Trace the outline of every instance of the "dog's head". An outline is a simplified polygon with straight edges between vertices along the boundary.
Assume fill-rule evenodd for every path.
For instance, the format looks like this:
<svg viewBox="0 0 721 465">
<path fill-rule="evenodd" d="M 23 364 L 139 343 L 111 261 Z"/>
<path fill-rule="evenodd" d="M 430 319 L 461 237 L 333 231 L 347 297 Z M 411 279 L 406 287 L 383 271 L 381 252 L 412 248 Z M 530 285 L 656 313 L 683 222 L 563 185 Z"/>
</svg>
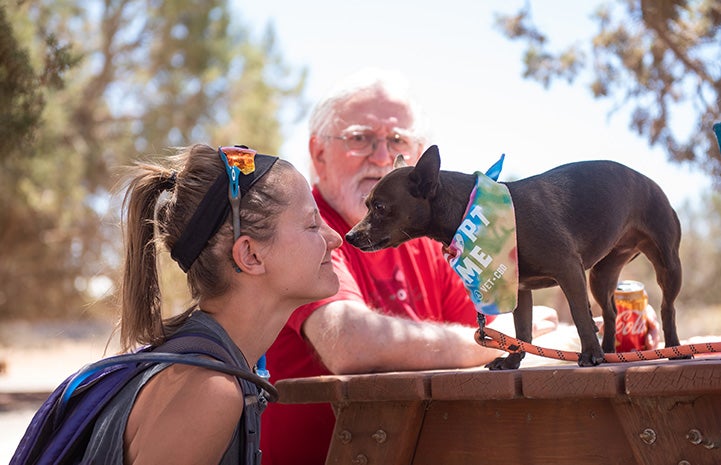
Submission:
<svg viewBox="0 0 721 465">
<path fill-rule="evenodd" d="M 402 156 L 397 156 L 394 165 L 394 170 L 379 180 L 367 197 L 366 204 L 368 211 L 365 217 L 346 234 L 347 242 L 364 251 L 369 252 L 391 247 L 396 247 L 409 239 L 424 236 L 431 219 L 431 202 L 438 190 L 439 184 L 440 158 L 437 146 L 433 145 L 424 152 L 415 167 L 406 166 Z"/>
</svg>

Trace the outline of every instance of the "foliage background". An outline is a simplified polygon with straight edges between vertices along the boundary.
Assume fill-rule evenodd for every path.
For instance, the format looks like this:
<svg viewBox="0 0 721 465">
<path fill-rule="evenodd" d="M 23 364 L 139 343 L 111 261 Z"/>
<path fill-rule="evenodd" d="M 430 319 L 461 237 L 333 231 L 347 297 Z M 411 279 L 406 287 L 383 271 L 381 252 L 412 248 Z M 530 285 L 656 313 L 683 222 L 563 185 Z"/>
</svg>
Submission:
<svg viewBox="0 0 721 465">
<path fill-rule="evenodd" d="M 721 180 L 721 154 L 719 144 L 711 128 L 721 117 L 721 3 L 715 0 L 621 0 L 602 2 L 593 15 L 598 28 L 589 45 L 577 42 L 551 48 L 551 31 L 543 31 L 534 21 L 533 7 L 541 4 L 528 2 L 514 14 L 498 15 L 497 27 L 507 38 L 524 43 L 523 76 L 548 88 L 557 80 L 578 84 L 582 80 L 596 99 L 613 101 L 614 112 L 624 108 L 629 109 L 629 129 L 647 139 L 649 146 L 660 146 L 672 162 L 697 166 L 710 175 L 716 188 Z M 694 205 L 687 201 L 678 211 L 684 233 L 681 246 L 681 256 L 684 267 L 684 284 L 676 306 L 684 309 L 684 318 L 704 321 L 702 331 L 715 334 L 721 327 L 714 318 L 703 318 L 703 314 L 715 314 L 721 309 L 721 289 L 718 285 L 720 241 L 721 198 L 717 190 L 711 190 Z M 646 283 L 654 283 L 655 275 L 649 262 L 643 256 L 628 266 L 624 274 Z M 658 308 L 661 300 L 659 287 L 653 284 L 647 287 L 651 303 Z M 566 304 L 552 290 L 547 298 L 559 309 Z M 674 115 L 695 115 L 696 121 L 679 121 Z"/>
<path fill-rule="evenodd" d="M 306 70 L 287 67 L 274 43 L 274 31 L 268 27 L 259 38 L 251 37 L 241 22 L 230 15 L 228 3 L 222 0 L 164 1 L 138 0 L 75 1 L 31 0 L 0 5 L 0 95 L 2 106 L 0 142 L 0 256 L 0 318 L 78 316 L 96 313 L 110 304 L 112 284 L 117 278 L 122 241 L 119 234 L 118 197 L 112 195 L 117 181 L 115 169 L 141 156 L 166 156 L 168 147 L 215 141 L 246 144 L 266 153 L 276 153 L 282 140 L 282 118 L 305 111 L 306 105 L 302 99 Z M 168 299 L 183 301 L 183 279 L 167 267 Z"/>
<path fill-rule="evenodd" d="M 195 142 L 238 141 L 275 154 L 283 141 L 283 126 L 308 110 L 303 95 L 308 70 L 289 66 L 278 48 L 272 25 L 253 37 L 240 14 L 233 14 L 227 1 L 75 0 L 29 0 L 0 3 L 0 193 L 0 317 L 75 317 L 109 313 L 113 306 L 110 283 L 115 281 L 122 244 L 118 228 L 115 168 L 141 156 L 165 156 L 167 147 Z M 549 88 L 558 79 L 589 87 L 596 97 L 613 101 L 617 108 L 632 108 L 629 129 L 647 137 L 650 144 L 664 147 L 671 158 L 684 163 L 695 163 L 719 180 L 720 155 L 709 130 L 676 134 L 672 115 L 677 105 L 692 109 L 698 120 L 693 127 L 708 127 L 718 116 L 721 51 L 719 5 L 711 0 L 649 2 L 618 0 L 605 2 L 595 15 L 600 30 L 591 43 L 551 49 L 547 34 L 535 25 L 532 7 L 543 7 L 539 2 L 528 2 L 517 14 L 498 17 L 498 33 L 525 44 L 525 76 Z M 699 310 L 721 303 L 721 291 L 715 282 L 719 273 L 721 198 L 712 190 L 698 202 L 679 209 L 684 232 L 682 252 L 686 276 L 679 306 Z M 183 308 L 184 281 L 174 266 L 163 266 L 168 309 Z M 655 278 L 646 261 L 636 260 L 628 274 L 650 284 Z M 564 307 L 555 290 L 540 294 L 536 301 Z M 652 303 L 661 300 L 650 285 Z"/>
</svg>

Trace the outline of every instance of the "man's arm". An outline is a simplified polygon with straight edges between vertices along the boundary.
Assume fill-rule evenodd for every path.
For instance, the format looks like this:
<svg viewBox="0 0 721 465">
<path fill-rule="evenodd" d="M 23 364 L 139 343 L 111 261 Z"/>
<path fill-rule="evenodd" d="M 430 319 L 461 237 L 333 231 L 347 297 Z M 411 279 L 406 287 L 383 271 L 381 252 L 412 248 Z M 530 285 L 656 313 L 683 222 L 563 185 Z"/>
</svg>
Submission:
<svg viewBox="0 0 721 465">
<path fill-rule="evenodd" d="M 352 301 L 335 301 L 322 306 L 312 313 L 303 324 L 303 334 L 313 346 L 327 368 L 333 373 L 338 374 L 473 367 L 483 365 L 504 353 L 500 351 L 481 347 L 474 340 L 475 328 L 456 324 L 416 321 L 377 313 L 361 303 Z"/>
</svg>

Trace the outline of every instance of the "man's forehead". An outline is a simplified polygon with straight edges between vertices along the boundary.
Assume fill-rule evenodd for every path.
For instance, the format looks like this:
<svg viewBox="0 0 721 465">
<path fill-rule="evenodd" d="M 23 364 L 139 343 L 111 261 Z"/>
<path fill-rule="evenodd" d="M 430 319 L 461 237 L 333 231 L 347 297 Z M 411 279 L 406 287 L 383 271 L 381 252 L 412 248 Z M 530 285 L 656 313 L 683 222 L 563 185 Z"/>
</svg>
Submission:
<svg viewBox="0 0 721 465">
<path fill-rule="evenodd" d="M 390 112 L 386 110 L 376 112 L 371 110 L 365 111 L 345 111 L 340 113 L 337 122 L 337 129 L 348 132 L 353 131 L 376 131 L 380 130 L 404 132 L 410 132 L 413 125 L 413 121 L 409 114 L 403 114 L 395 112 Z"/>
<path fill-rule="evenodd" d="M 381 94 L 376 94 L 364 95 L 363 94 L 351 98 L 339 107 L 338 115 L 349 124 L 363 124 L 371 126 L 387 126 L 391 125 L 403 128 L 409 127 L 413 122 L 413 118 L 410 109 L 406 103 L 398 100 L 393 99 Z"/>
</svg>

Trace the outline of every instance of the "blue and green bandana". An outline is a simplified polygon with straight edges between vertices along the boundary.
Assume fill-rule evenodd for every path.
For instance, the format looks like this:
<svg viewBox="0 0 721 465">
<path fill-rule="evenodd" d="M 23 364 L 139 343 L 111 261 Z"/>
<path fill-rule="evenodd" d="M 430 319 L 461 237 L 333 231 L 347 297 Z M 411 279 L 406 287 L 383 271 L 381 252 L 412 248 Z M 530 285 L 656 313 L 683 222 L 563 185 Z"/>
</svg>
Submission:
<svg viewBox="0 0 721 465">
<path fill-rule="evenodd" d="M 470 195 L 470 199 L 464 218 L 456 232 L 452 242 L 445 252 L 445 258 L 453 269 L 461 278 L 478 312 L 491 315 L 511 312 L 516 308 L 518 287 L 518 266 L 515 215 L 510 193 L 505 185 L 496 182 L 478 171 L 476 185 Z"/>
</svg>

